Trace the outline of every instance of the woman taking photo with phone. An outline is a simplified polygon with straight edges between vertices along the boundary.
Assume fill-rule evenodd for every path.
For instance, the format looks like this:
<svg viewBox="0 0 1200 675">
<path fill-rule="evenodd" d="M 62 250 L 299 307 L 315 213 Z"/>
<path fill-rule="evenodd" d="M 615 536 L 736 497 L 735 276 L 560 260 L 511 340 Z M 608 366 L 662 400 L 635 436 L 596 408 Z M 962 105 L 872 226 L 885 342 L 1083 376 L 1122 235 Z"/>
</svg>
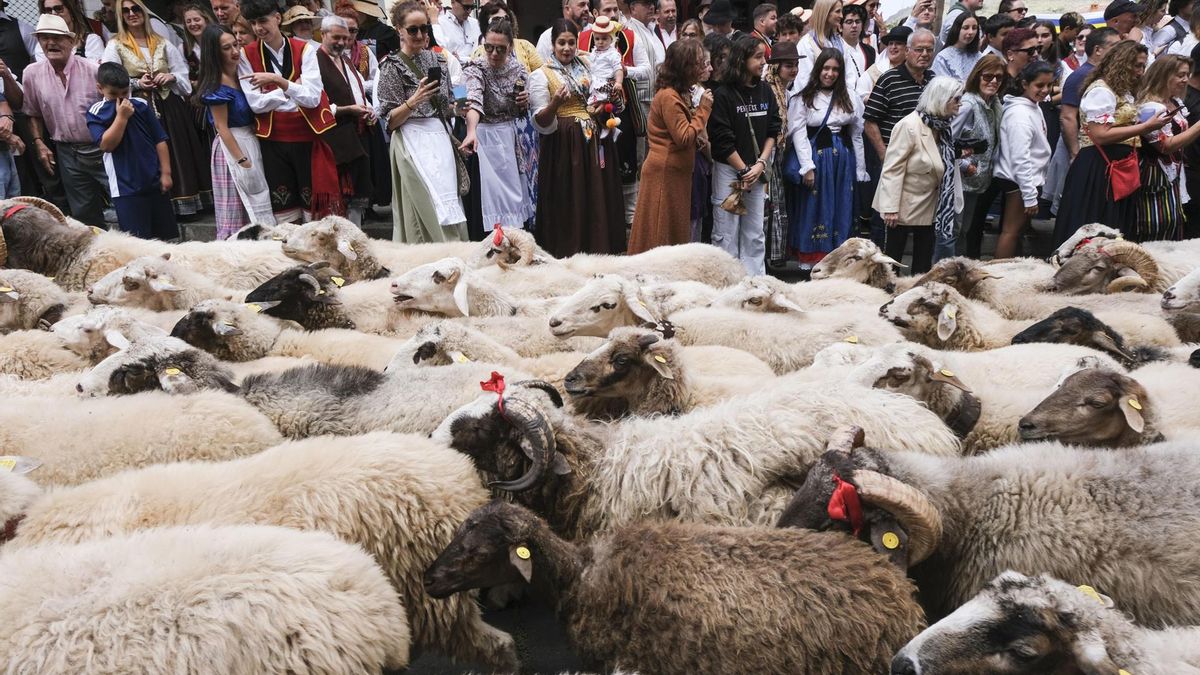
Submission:
<svg viewBox="0 0 1200 675">
<path fill-rule="evenodd" d="M 465 170 L 456 154 L 449 128 L 453 97 L 445 57 L 428 49 L 433 32 L 424 6 L 416 2 L 402 2 L 393 7 L 392 20 L 401 38 L 401 47 L 380 63 L 375 95 L 378 116 L 391 134 L 390 148 L 392 181 L 393 241 L 417 243 L 466 240 L 465 215 L 460 196 L 466 189 Z"/>
<path fill-rule="evenodd" d="M 1042 61 L 1034 61 L 1024 67 L 1012 87 L 1021 93 L 1005 97 L 1000 133 L 1001 143 L 996 160 L 994 179 L 1002 198 L 1002 231 L 998 239 L 994 259 L 1008 258 L 1017 255 L 1021 236 L 1038 210 L 1038 202 L 1052 154 L 1046 131 L 1046 124 L 1039 105 L 1047 96 L 1055 80 L 1054 66 Z"/>
</svg>

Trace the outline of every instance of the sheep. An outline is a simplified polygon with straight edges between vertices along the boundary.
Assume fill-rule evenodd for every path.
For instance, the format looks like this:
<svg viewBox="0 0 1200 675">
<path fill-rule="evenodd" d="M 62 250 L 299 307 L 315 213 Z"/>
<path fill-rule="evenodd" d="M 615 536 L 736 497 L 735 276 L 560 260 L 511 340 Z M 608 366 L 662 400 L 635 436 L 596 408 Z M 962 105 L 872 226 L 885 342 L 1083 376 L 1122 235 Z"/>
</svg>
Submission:
<svg viewBox="0 0 1200 675">
<path fill-rule="evenodd" d="M 563 410 L 558 396 L 531 386 L 510 385 L 503 395 L 503 410 L 499 410 L 497 394 L 486 393 L 450 414 L 431 436 L 474 458 L 477 467 L 502 479 L 501 488 L 549 520 L 556 531 L 571 538 L 640 520 L 678 520 L 730 525 L 772 524 L 791 493 L 790 481 L 801 476 L 822 450 L 832 426 L 848 419 L 877 431 L 901 446 L 941 455 L 959 453 L 959 442 L 934 414 L 906 396 L 852 386 L 823 391 L 781 380 L 778 386 L 675 417 L 628 418 L 617 425 L 588 422 Z"/>
<path fill-rule="evenodd" d="M 1154 442 L 1165 438 L 1169 440 L 1195 437 L 1198 431 L 1193 406 L 1200 395 L 1200 374 L 1186 364 L 1159 363 L 1144 367 L 1129 376 L 1103 367 L 1083 368 L 1068 374 L 1057 388 L 1021 419 L 1019 428 L 1023 440 L 1053 439 L 1066 443 L 1104 447 L 1125 447 Z"/>
<path fill-rule="evenodd" d="M 292 232 L 301 225 L 296 223 L 280 223 L 275 225 L 253 224 L 243 226 L 227 239 L 240 240 L 260 240 L 283 241 Z"/>
<path fill-rule="evenodd" d="M 1124 238 L 1119 229 L 1107 226 L 1100 223 L 1092 223 L 1081 226 L 1061 244 L 1057 248 L 1050 258 L 1051 263 L 1057 267 L 1061 266 L 1078 251 L 1093 246 L 1093 239 L 1097 245 Z"/>
<path fill-rule="evenodd" d="M 238 303 L 222 300 L 208 300 L 195 305 L 172 329 L 171 335 L 226 361 L 246 361 L 271 356 L 311 357 L 325 363 L 360 366 L 383 369 L 403 343 L 396 339 L 344 329 L 328 329 L 309 332 L 292 328 L 273 318 L 261 315 L 264 309 L 270 307 L 270 303 Z"/>
<path fill-rule="evenodd" d="M 863 673 L 884 670 L 896 648 L 925 626 L 922 612 L 912 596 L 912 584 L 886 559 L 849 538 L 822 533 L 668 523 L 630 525 L 576 544 L 560 539 L 540 518 L 521 506 L 494 501 L 473 512 L 425 574 L 428 593 L 439 598 L 462 590 L 508 582 L 525 582 L 552 606 L 581 656 L 606 668 L 627 668 L 666 674 L 752 672 L 759 673 Z"/>
<path fill-rule="evenodd" d="M 36 273 L 23 270 L 2 269 L 0 273 L 0 334 L 18 330 L 49 329 L 69 311 L 79 311 L 85 303 L 81 297 L 73 297 L 48 278 Z"/>
<path fill-rule="evenodd" d="M 557 259 L 538 245 L 532 233 L 519 228 L 506 228 L 496 227 L 490 235 L 486 237 L 475 253 L 470 259 L 472 267 L 479 269 L 494 265 L 502 269 L 548 265 L 555 267 L 562 267 Z"/>
<path fill-rule="evenodd" d="M 1162 251 L 1155 253 L 1141 245 L 1121 239 L 1083 248 L 1066 260 L 1055 274 L 1052 285 L 1053 290 L 1064 293 L 1091 293 L 1131 291 L 1161 293 L 1194 269 L 1200 264 L 1200 251 Z"/>
<path fill-rule="evenodd" d="M 1064 307 L 1012 337 L 1012 344 L 1041 343 L 1064 343 L 1090 347 L 1112 356 L 1128 369 L 1136 368 L 1151 362 L 1176 359 L 1176 355 L 1164 348 L 1151 345 L 1129 345 L 1122 335 L 1087 311 L 1074 307 Z"/>
<path fill-rule="evenodd" d="M 221 462 L 190 462 L 158 465 L 129 471 L 70 488 L 54 490 L 28 501 L 15 545 L 66 544 L 125 534 L 146 528 L 202 524 L 225 525 L 275 525 L 328 532 L 349 543 L 358 544 L 375 557 L 400 596 L 408 617 L 414 651 L 433 650 L 458 659 L 485 664 L 503 672 L 517 669 L 517 655 L 510 636 L 483 623 L 475 600 L 466 593 L 441 601 L 431 600 L 422 589 L 421 574 L 451 539 L 455 528 L 488 497 L 469 458 L 420 436 L 379 432 L 359 436 L 286 442 L 252 456 Z"/>
<path fill-rule="evenodd" d="M 271 278 L 245 295 L 245 302 L 273 304 L 263 312 L 280 319 L 294 321 L 307 330 L 331 328 L 356 329 L 357 324 L 345 306 L 339 290 L 347 281 L 325 261 L 313 263 L 294 266 Z M 386 307 L 375 307 L 376 312 L 386 313 Z M 357 289 L 366 283 L 352 286 Z M 391 300 L 385 292 L 384 299 Z"/>
<path fill-rule="evenodd" d="M 55 396 L 6 398 L 0 408 L 0 446 L 9 454 L 36 456 L 46 464 L 38 473 L 43 484 L 64 485 L 75 484 L 130 468 L 166 461 L 226 459 L 258 452 L 284 440 L 270 420 L 230 393 L 207 391 L 187 396 L 174 396 L 158 391 L 133 396 L 77 400 Z"/>
<path fill-rule="evenodd" d="M 575 332 L 585 335 L 605 337 L 615 328 L 627 326 L 656 326 L 676 312 L 686 309 L 707 306 L 717 299 L 718 291 L 712 287 L 694 282 L 676 282 L 647 284 L 615 274 L 604 274 L 595 276 L 570 296 L 559 300 L 548 319 L 551 332 L 562 337 L 566 328 L 577 322 L 587 322 L 588 332 Z"/>
<path fill-rule="evenodd" d="M 575 411 L 591 419 L 616 419 L 630 415 L 646 416 L 658 414 L 676 415 L 761 389 L 764 383 L 761 377 L 709 377 L 693 375 L 677 342 L 649 329 L 639 328 L 622 328 L 614 330 L 606 344 L 585 358 L 565 376 L 564 385 Z"/>
<path fill-rule="evenodd" d="M 858 528 L 865 536 L 875 529 L 897 525 L 907 535 L 909 547 L 933 554 L 909 569 L 930 620 L 937 620 L 969 600 L 993 577 L 1008 569 L 1030 574 L 1047 573 L 1074 583 L 1087 583 L 1106 590 L 1118 604 L 1145 625 L 1192 624 L 1200 622 L 1200 587 L 1179 582 L 1200 575 L 1200 556 L 1195 554 L 1195 531 L 1200 519 L 1200 492 L 1187 488 L 1200 480 L 1197 444 L 1192 440 L 1105 453 L 1053 443 L 1030 443 L 1002 448 L 977 457 L 935 457 L 925 454 L 869 448 L 826 452 L 810 470 L 779 525 L 821 530 Z M 833 520 L 828 509 L 837 481 L 850 485 L 837 488 L 840 503 L 855 491 L 862 505 L 860 518 Z"/>
<path fill-rule="evenodd" d="M 1014 336 L 1029 327 L 1033 322 L 1006 319 L 983 303 L 967 299 L 952 287 L 936 282 L 930 282 L 899 294 L 880 309 L 880 315 L 901 329 L 906 338 L 929 346 L 953 350 L 974 351 L 991 349 L 1011 343 Z M 1173 328 L 1163 320 L 1141 314 L 1099 312 L 1096 316 L 1132 339 L 1159 346 L 1176 347 L 1180 342 Z"/>
<path fill-rule="evenodd" d="M 1139 627 L 1112 605 L 1112 600 L 1086 585 L 1076 586 L 1047 575 L 1032 577 L 1008 570 L 991 581 L 980 593 L 960 608 L 910 641 L 893 659 L 890 672 L 896 675 L 933 675 L 946 672 L 1016 672 L 1145 673 L 1161 675 L 1200 671 L 1200 626 L 1154 630 Z"/>
<path fill-rule="evenodd" d="M 304 533 L 278 527 L 198 527 L 157 529 L 78 545 L 47 545 L 5 552 L 0 558 L 0 572 L 6 580 L 0 588 L 0 661 L 12 673 L 90 672 L 363 673 L 408 665 L 409 639 L 403 608 L 375 562 L 362 550 L 319 532 Z"/>
<path fill-rule="evenodd" d="M 883 290 L 851 280 L 836 278 L 791 284 L 766 275 L 746 278 L 737 284 L 724 289 L 710 305 L 714 307 L 726 307 L 751 311 L 782 312 L 799 312 L 813 308 L 836 308 L 848 305 L 862 305 L 877 307 L 892 297 Z"/>
<path fill-rule="evenodd" d="M 1170 286 L 1163 294 L 1160 301 L 1160 306 L 1183 342 L 1200 342 L 1200 270 L 1194 270 Z"/>
<path fill-rule="evenodd" d="M 133 341 L 149 337 L 167 335 L 165 330 L 139 320 L 147 314 L 143 312 L 132 312 L 127 309 L 104 305 L 93 308 L 86 313 L 67 317 L 55 324 L 51 330 L 68 348 L 92 364 L 96 364 L 116 351 L 123 348 Z"/>
<path fill-rule="evenodd" d="M 233 373 L 213 356 L 191 346 L 179 339 L 167 336 L 153 336 L 132 342 L 128 347 L 100 362 L 77 383 L 76 391 L 85 398 L 113 394 L 130 394 L 155 389 L 177 394 L 189 394 L 201 389 L 213 389 L 236 393 L 240 389 L 234 382 Z"/>
<path fill-rule="evenodd" d="M 288 234 L 282 245 L 284 254 L 303 263 L 328 262 L 345 276 L 348 283 L 385 278 L 446 257 L 470 257 L 479 245 L 474 242 L 453 242 L 410 245 L 370 239 L 363 231 L 347 219 L 335 215 L 297 227 Z"/>
<path fill-rule="evenodd" d="M 889 294 L 896 292 L 897 278 L 893 268 L 906 266 L 886 255 L 872 240 L 852 236 L 828 254 L 811 269 L 810 277 L 813 281 L 835 278 L 841 278 L 859 282 L 882 290 Z"/>
<path fill-rule="evenodd" d="M 26 380 L 41 380 L 63 373 L 82 370 L 91 366 L 90 362 L 69 349 L 60 338 L 53 333 L 41 330 L 22 330 L 0 336 L 0 374 L 14 375 Z"/>
<path fill-rule="evenodd" d="M 546 313 L 549 303 L 557 302 L 553 299 L 533 300 L 522 300 L 496 285 L 487 281 L 460 258 L 445 258 L 440 260 L 415 267 L 391 280 L 390 290 L 397 308 L 405 310 L 415 310 L 452 317 L 483 316 L 541 316 Z"/>
<path fill-rule="evenodd" d="M 98 233 L 64 224 L 42 210 L 28 208 L 0 222 L 8 250 L 8 266 L 25 269 L 54 277 L 57 284 L 70 291 L 82 291 L 113 270 L 138 257 L 170 252 L 175 263 L 222 280 L 227 285 L 238 288 L 260 284 L 292 264 L 275 242 L 192 242 L 173 244 L 141 239 L 119 232 L 105 230 Z"/>
<path fill-rule="evenodd" d="M 206 299 L 219 298 L 230 300 L 243 297 L 245 292 L 227 288 L 205 275 L 182 267 L 171 262 L 171 251 L 157 256 L 145 256 L 134 259 L 105 275 L 87 289 L 87 298 L 91 303 L 140 307 L 154 311 L 185 310 Z"/>
</svg>

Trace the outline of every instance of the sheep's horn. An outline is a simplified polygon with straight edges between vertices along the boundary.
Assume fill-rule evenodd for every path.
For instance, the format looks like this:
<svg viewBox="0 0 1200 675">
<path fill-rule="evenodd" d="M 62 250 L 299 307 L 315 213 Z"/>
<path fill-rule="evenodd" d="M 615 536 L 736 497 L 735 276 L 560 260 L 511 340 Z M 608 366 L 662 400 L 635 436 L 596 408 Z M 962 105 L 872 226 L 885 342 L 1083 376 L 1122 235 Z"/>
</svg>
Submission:
<svg viewBox="0 0 1200 675">
<path fill-rule="evenodd" d="M 310 270 L 317 270 L 329 267 L 331 263 L 328 261 L 321 260 L 323 261 L 315 261 L 304 266 Z"/>
<path fill-rule="evenodd" d="M 865 441 L 864 430 L 860 427 L 851 425 L 838 428 L 833 433 L 827 442 L 826 447 L 826 451 L 836 451 L 848 454 L 855 448 L 863 446 Z"/>
<path fill-rule="evenodd" d="M 512 492 L 520 492 L 532 488 L 541 481 L 546 470 L 551 465 L 556 446 L 553 433 L 544 417 L 536 407 L 517 398 L 510 398 L 505 401 L 505 405 L 502 415 L 511 424 L 521 432 L 522 438 L 521 444 L 532 463 L 528 471 L 518 479 L 511 481 L 493 481 L 488 486 L 501 490 Z"/>
<path fill-rule="evenodd" d="M 547 394 L 555 406 L 559 408 L 563 407 L 564 403 L 563 399 L 559 391 L 549 382 L 542 380 L 525 380 L 525 381 L 514 382 L 514 386 L 522 386 L 541 390 Z"/>
<path fill-rule="evenodd" d="M 1139 292 L 1144 291 L 1149 289 L 1150 285 L 1147 280 L 1135 273 L 1134 275 L 1119 276 L 1108 284 L 1106 288 L 1106 293 Z"/>
<path fill-rule="evenodd" d="M 10 198 L 10 201 L 24 203 L 35 207 L 47 212 L 61 223 L 66 223 L 66 215 L 54 204 L 42 198 L 31 196 L 23 195 Z"/>
<path fill-rule="evenodd" d="M 312 274 L 304 273 L 297 277 L 298 281 L 305 283 L 311 286 L 314 292 L 319 292 L 322 290 L 319 282 Z"/>
<path fill-rule="evenodd" d="M 893 477 L 870 470 L 855 470 L 852 476 L 860 497 L 864 502 L 885 510 L 892 514 L 908 534 L 909 566 L 915 565 L 927 558 L 937 548 L 942 532 L 942 519 L 937 509 L 922 492 Z"/>
<path fill-rule="evenodd" d="M 1146 286 L 1153 286 L 1159 278 L 1159 267 L 1156 260 L 1141 246 L 1135 243 L 1123 240 L 1117 240 L 1104 245 L 1100 250 L 1106 255 L 1112 258 L 1115 263 L 1129 267 L 1145 282 Z"/>
</svg>

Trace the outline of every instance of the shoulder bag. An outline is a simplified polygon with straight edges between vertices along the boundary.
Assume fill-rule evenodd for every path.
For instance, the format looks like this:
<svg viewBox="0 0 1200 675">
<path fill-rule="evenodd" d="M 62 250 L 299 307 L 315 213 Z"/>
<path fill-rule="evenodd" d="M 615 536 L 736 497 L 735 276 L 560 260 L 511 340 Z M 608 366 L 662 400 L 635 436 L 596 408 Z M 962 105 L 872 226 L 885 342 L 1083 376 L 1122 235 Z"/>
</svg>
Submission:
<svg viewBox="0 0 1200 675">
<path fill-rule="evenodd" d="M 1137 149 L 1131 147 L 1132 152 L 1124 158 L 1114 161 L 1110 161 L 1100 144 L 1092 137 L 1089 129 L 1087 133 L 1093 144 L 1099 152 L 1107 166 L 1106 173 L 1109 184 L 1111 198 L 1115 201 L 1120 201 L 1131 196 L 1141 188 L 1141 180 Z"/>
</svg>

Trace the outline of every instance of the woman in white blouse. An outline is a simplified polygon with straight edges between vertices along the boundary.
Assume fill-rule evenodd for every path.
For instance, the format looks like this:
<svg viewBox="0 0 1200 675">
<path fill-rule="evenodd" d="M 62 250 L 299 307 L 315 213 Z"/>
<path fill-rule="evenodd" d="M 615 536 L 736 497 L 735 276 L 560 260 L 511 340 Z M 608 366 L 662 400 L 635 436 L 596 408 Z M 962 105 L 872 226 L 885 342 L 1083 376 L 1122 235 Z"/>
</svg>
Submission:
<svg viewBox="0 0 1200 675">
<path fill-rule="evenodd" d="M 798 160 L 800 184 L 797 198 L 789 207 L 789 247 L 800 262 L 814 264 L 849 238 L 854 220 L 854 182 L 869 180 L 863 154 L 863 103 L 859 97 L 849 94 L 844 58 L 840 50 L 828 47 L 820 52 L 814 62 L 806 85 L 789 100 L 788 123 L 792 144 Z"/>
<path fill-rule="evenodd" d="M 845 52 L 845 44 L 841 36 L 842 11 L 843 3 L 839 0 L 817 0 L 812 11 L 812 16 L 808 24 L 808 29 L 801 38 L 797 46 L 802 63 L 800 73 L 793 84 L 792 91 L 793 95 L 803 89 L 808 83 L 811 73 L 810 68 L 817 60 L 820 53 L 825 49 L 832 48 Z M 856 70 L 852 66 L 844 77 L 848 91 L 856 91 L 858 75 Z"/>
<path fill-rule="evenodd" d="M 982 56 L 980 49 L 982 43 L 979 39 L 980 27 L 979 19 L 972 12 L 964 11 L 957 16 L 948 33 L 946 45 L 935 57 L 931 69 L 938 75 L 948 76 L 966 82 L 973 68 Z"/>
<path fill-rule="evenodd" d="M 1186 93 L 1191 67 L 1190 60 L 1176 55 L 1167 55 L 1159 57 L 1146 72 L 1143 85 L 1139 94 L 1138 120 L 1149 120 L 1173 110 L 1169 123 L 1141 137 L 1142 146 L 1139 158 L 1143 180 L 1142 193 L 1136 207 L 1134 241 L 1182 239 L 1184 220 L 1182 205 L 1187 192 L 1181 178 L 1183 163 L 1180 150 L 1194 141 L 1200 131 L 1200 125 L 1189 127 L 1187 119 L 1189 112 L 1183 105 L 1182 99 Z M 1192 185 L 1191 189 L 1200 194 L 1200 186 Z"/>
<path fill-rule="evenodd" d="M 80 8 L 77 0 L 38 0 L 38 14 L 53 14 L 62 18 L 66 22 L 69 29 L 75 34 L 77 43 L 75 53 L 91 61 L 100 61 L 104 50 L 104 39 L 99 35 L 93 32 L 83 12 Z M 35 51 L 35 60 L 42 60 L 46 58 L 39 43 Z"/>
</svg>

